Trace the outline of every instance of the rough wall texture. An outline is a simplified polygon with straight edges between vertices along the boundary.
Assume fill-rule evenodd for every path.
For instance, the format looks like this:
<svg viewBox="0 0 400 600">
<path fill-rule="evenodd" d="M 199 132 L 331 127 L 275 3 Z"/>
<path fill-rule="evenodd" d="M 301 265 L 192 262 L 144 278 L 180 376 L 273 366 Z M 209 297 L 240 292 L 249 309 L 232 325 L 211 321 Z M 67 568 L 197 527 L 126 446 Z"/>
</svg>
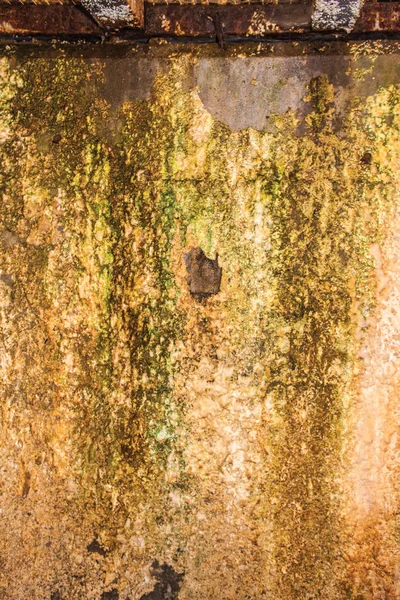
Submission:
<svg viewBox="0 0 400 600">
<path fill-rule="evenodd" d="M 400 407 L 399 396 L 400 336 L 400 45 L 373 43 L 346 45 L 233 46 L 223 55 L 215 48 L 161 46 L 80 54 L 78 50 L 4 50 L 0 65 L 1 261 L 0 598 L 7 600 L 164 600 L 213 600 L 400 599 Z M 190 295 L 184 254 L 197 246 L 222 267 L 221 291 L 204 299 Z"/>
</svg>

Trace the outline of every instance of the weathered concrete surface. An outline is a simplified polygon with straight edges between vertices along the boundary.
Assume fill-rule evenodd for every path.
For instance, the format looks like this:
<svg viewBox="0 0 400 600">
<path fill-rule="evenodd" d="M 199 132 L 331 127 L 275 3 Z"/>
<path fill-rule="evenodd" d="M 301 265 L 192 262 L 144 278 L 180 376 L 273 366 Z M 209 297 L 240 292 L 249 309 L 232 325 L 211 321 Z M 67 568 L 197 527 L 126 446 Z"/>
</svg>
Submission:
<svg viewBox="0 0 400 600">
<path fill-rule="evenodd" d="M 218 48 L 162 45 L 117 50 L 4 50 L 1 62 L 0 113 L 1 204 L 0 289 L 1 294 L 0 597 L 9 600 L 156 599 L 205 600 L 399 599 L 399 414 L 400 158 L 400 46 L 375 42 L 349 45 L 261 45 L 229 48 L 222 59 Z M 200 300 L 190 293 L 184 253 L 199 247 L 222 268 L 221 291 Z"/>
<path fill-rule="evenodd" d="M 94 18 L 98 23 L 110 29 L 117 29 L 123 27 L 127 27 L 131 26 L 142 27 L 144 23 L 144 5 L 143 0 L 81 0 L 81 3 Z"/>
<path fill-rule="evenodd" d="M 349 33 L 353 29 L 365 0 L 315 0 L 314 10 L 312 17 L 312 25 L 315 30 L 325 30 L 332 31 L 343 30 Z"/>
</svg>

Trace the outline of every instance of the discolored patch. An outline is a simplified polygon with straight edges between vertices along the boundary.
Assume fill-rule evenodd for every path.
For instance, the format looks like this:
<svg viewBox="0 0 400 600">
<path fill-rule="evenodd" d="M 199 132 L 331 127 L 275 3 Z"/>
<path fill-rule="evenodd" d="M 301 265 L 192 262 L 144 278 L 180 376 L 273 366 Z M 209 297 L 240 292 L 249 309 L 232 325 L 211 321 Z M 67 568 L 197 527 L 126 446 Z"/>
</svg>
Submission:
<svg viewBox="0 0 400 600">
<path fill-rule="evenodd" d="M 161 565 L 156 559 L 152 564 L 151 575 L 156 578 L 157 582 L 153 590 L 148 594 L 143 595 L 139 600 L 177 600 L 184 574 L 177 573 L 172 566 L 165 563 Z"/>
<path fill-rule="evenodd" d="M 372 154 L 369 152 L 365 152 L 362 156 L 360 160 L 361 164 L 362 164 L 366 166 L 370 166 L 372 162 Z"/>
<path fill-rule="evenodd" d="M 24 473 L 24 477 L 21 495 L 24 500 L 28 495 L 30 490 L 31 484 L 31 473 L 27 471 Z"/>
<path fill-rule="evenodd" d="M 115 588 L 113 588 L 113 589 L 109 591 L 103 592 L 101 596 L 101 600 L 118 600 L 119 598 L 119 594 L 117 589 Z"/>
<path fill-rule="evenodd" d="M 191 294 L 198 300 L 202 300 L 218 293 L 220 290 L 222 271 L 218 264 L 218 253 L 214 261 L 206 256 L 201 248 L 196 248 L 192 248 L 184 254 L 184 258 L 187 271 L 189 275 L 187 279 Z"/>
<path fill-rule="evenodd" d="M 90 553 L 96 553 L 100 555 L 101 556 L 105 557 L 107 554 L 106 550 L 101 546 L 97 539 L 94 539 L 87 547 L 87 551 Z"/>
</svg>

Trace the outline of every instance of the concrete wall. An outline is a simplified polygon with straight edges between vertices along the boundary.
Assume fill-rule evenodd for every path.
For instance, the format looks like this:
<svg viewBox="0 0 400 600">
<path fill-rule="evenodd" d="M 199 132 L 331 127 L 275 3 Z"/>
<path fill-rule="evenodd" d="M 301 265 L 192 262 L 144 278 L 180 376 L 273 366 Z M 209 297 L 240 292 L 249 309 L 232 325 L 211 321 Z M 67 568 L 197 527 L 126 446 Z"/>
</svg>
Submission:
<svg viewBox="0 0 400 600">
<path fill-rule="evenodd" d="M 231 45 L 224 53 L 211 46 L 153 44 L 141 47 L 91 50 L 3 48 L 0 65 L 1 261 L 0 597 L 9 600 L 168 600 L 215 600 L 400 599 L 400 390 L 400 66 L 397 43 L 362 42 L 350 44 L 313 44 Z M 204 299 L 191 294 L 184 254 L 197 246 L 222 267 L 221 291 Z"/>
</svg>

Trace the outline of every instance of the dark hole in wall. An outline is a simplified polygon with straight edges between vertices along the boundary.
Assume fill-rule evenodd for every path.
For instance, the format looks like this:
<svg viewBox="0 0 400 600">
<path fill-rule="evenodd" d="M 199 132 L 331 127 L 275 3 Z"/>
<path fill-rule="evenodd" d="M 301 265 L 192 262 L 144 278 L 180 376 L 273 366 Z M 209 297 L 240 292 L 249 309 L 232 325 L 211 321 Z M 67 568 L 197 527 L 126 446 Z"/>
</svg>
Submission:
<svg viewBox="0 0 400 600">
<path fill-rule="evenodd" d="M 142 596 L 139 600 L 178 600 L 178 596 L 184 575 L 176 572 L 173 567 L 165 563 L 161 565 L 156 559 L 152 565 L 151 574 L 157 581 L 153 590 L 149 593 Z"/>
<path fill-rule="evenodd" d="M 101 600 L 119 600 L 119 594 L 117 590 L 115 588 L 109 591 L 103 592 L 101 596 Z"/>
<path fill-rule="evenodd" d="M 90 553 L 96 553 L 104 557 L 107 555 L 107 551 L 101 546 L 97 539 L 94 539 L 87 547 L 87 551 Z"/>
<path fill-rule="evenodd" d="M 218 293 L 220 290 L 222 271 L 218 264 L 218 253 L 214 260 L 207 257 L 201 248 L 192 248 L 184 254 L 185 263 L 188 274 L 187 279 L 191 295 L 200 301 Z"/>
</svg>

